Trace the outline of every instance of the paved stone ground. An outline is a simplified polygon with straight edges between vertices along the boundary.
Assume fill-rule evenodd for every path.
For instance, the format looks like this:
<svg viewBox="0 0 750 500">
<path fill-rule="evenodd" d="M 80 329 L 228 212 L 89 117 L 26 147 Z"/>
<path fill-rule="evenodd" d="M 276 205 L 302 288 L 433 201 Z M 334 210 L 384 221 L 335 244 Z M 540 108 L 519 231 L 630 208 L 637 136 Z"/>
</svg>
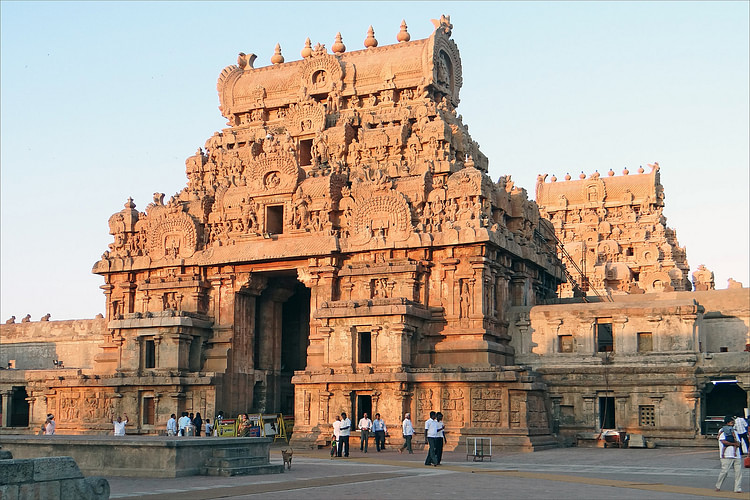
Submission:
<svg viewBox="0 0 750 500">
<path fill-rule="evenodd" d="M 714 492 L 714 485 L 719 472 L 718 450 L 702 448 L 615 449 L 585 448 L 556 449 L 532 453 L 497 453 L 490 461 L 478 462 L 467 461 L 463 450 L 445 453 L 441 467 L 424 467 L 425 451 L 402 455 L 390 448 L 378 454 L 373 448 L 366 454 L 353 449 L 350 458 L 330 460 L 327 450 L 295 452 L 291 470 L 279 475 L 242 476 L 226 478 L 197 476 L 173 479 L 140 479 L 109 477 L 112 498 L 128 498 L 197 500 L 210 499 L 258 499 L 262 498 L 320 500 L 340 499 L 445 499 L 458 500 L 466 498 L 543 499 L 637 499 L 660 500 L 706 498 L 733 498 L 750 499 L 749 493 L 733 494 L 733 475 L 726 479 L 721 492 Z M 281 445 L 275 443 L 271 452 L 271 463 L 281 463 Z M 743 469 L 743 491 L 750 492 L 750 469 Z"/>
</svg>

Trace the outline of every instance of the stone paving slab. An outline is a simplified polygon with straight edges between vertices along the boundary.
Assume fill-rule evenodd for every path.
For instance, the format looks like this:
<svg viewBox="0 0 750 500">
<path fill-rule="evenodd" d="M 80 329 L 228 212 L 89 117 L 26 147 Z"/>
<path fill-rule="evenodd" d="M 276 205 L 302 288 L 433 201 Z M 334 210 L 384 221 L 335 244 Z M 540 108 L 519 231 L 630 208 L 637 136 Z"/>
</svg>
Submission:
<svg viewBox="0 0 750 500">
<path fill-rule="evenodd" d="M 147 478 L 131 481 L 120 478 L 109 478 L 112 498 L 177 499 L 183 500 L 265 498 L 315 500 L 344 498 L 371 499 L 476 498 L 533 499 L 648 499 L 661 500 L 707 498 L 748 498 L 748 494 L 732 494 L 732 477 L 726 479 L 722 493 L 712 489 L 719 472 L 718 450 L 684 448 L 634 449 L 565 448 L 529 453 L 498 453 L 489 462 L 467 462 L 464 450 L 445 453 L 441 467 L 427 467 L 423 464 L 426 453 L 420 450 L 411 455 L 397 453 L 392 448 L 379 453 L 372 450 L 366 454 L 353 449 L 350 458 L 330 460 L 327 450 L 295 451 L 291 470 L 275 476 L 217 478 L 200 476 L 176 479 L 157 479 Z M 286 446 L 275 444 L 271 451 L 271 463 L 282 463 L 280 450 Z M 750 490 L 750 470 L 743 468 L 743 490 Z"/>
</svg>

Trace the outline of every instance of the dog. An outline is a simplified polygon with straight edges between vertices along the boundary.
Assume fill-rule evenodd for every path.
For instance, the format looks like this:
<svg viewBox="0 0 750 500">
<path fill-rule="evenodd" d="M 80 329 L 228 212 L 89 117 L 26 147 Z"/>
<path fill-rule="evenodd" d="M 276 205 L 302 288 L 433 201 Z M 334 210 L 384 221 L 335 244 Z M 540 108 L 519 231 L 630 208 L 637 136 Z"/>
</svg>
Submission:
<svg viewBox="0 0 750 500">
<path fill-rule="evenodd" d="M 281 450 L 282 455 L 284 464 L 285 467 L 290 470 L 291 468 L 291 464 L 293 456 L 293 451 L 294 450 L 291 449 L 287 450 Z"/>
</svg>

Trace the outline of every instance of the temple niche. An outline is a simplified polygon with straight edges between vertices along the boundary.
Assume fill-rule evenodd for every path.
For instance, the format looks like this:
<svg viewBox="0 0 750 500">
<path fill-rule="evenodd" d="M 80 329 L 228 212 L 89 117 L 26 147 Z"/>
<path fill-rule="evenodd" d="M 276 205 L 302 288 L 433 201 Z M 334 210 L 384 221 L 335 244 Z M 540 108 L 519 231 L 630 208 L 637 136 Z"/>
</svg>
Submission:
<svg viewBox="0 0 750 500">
<path fill-rule="evenodd" d="M 552 224 L 540 217 L 537 205 L 507 175 L 494 182 L 488 175 L 488 161 L 457 112 L 463 70 L 449 18 L 442 16 L 429 39 L 411 40 L 404 22 L 396 44 L 379 46 L 371 32 L 363 50 L 348 52 L 339 35 L 330 48 L 307 41 L 298 60 L 287 62 L 278 45 L 269 66 L 255 68 L 256 55 L 243 53 L 220 73 L 217 85 L 221 112 L 228 127 L 214 134 L 186 162 L 187 187 L 168 199 L 158 191 L 142 213 L 131 198 L 108 222 L 114 240 L 93 270 L 105 278 L 108 328 L 93 369 L 106 381 L 108 373 L 127 377 L 132 398 L 157 397 L 155 422 L 185 408 L 199 409 L 203 414 L 252 412 L 295 414 L 294 443 L 309 446 L 329 438 L 331 418 L 342 411 L 355 415 L 378 412 L 394 423 L 410 411 L 415 421 L 424 420 L 431 409 L 442 409 L 451 428 L 451 445 L 470 435 L 493 435 L 510 448 L 523 449 L 552 445 L 544 386 L 533 374 L 515 364 L 505 312 L 510 305 L 530 306 L 553 296 L 564 275 L 550 240 L 539 235 L 552 233 Z M 87 421 L 78 416 L 74 419 L 82 429 Z"/>
<path fill-rule="evenodd" d="M 630 175 L 626 168 L 620 177 L 610 170 L 605 178 L 597 172 L 587 177 L 583 172 L 576 181 L 567 175 L 562 183 L 553 176 L 547 183 L 547 175 L 537 177 L 536 200 L 542 216 L 552 223 L 556 237 L 562 245 L 567 255 L 561 255 L 569 279 L 560 285 L 558 291 L 561 297 L 569 297 L 579 294 L 636 294 L 667 291 L 692 291 L 685 248 L 679 246 L 676 231 L 667 226 L 667 218 L 663 215 L 664 189 L 660 182 L 658 163 L 649 165 L 650 173 L 639 167 L 638 175 Z"/>
</svg>

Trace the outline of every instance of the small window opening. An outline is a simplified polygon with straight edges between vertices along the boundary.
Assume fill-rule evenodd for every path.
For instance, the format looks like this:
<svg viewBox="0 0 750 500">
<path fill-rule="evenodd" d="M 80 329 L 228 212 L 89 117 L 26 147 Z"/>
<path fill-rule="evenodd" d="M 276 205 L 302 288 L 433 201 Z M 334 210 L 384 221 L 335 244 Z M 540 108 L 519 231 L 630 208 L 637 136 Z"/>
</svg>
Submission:
<svg viewBox="0 0 750 500">
<path fill-rule="evenodd" d="M 144 368 L 155 368 L 156 365 L 155 360 L 155 340 L 146 340 L 145 345 L 145 351 Z"/>
<path fill-rule="evenodd" d="M 312 147 L 313 139 L 305 139 L 300 141 L 299 152 L 299 164 L 303 167 L 312 165 Z"/>
<path fill-rule="evenodd" d="M 143 425 L 153 425 L 155 422 L 155 402 L 153 397 L 143 397 Z"/>
<path fill-rule="evenodd" d="M 371 363 L 371 355 L 372 351 L 371 340 L 371 332 L 359 332 L 359 342 L 358 363 Z"/>
<path fill-rule="evenodd" d="M 638 332 L 637 336 L 638 344 L 638 352 L 649 352 L 653 351 L 653 347 L 652 334 L 649 332 Z"/>
<path fill-rule="evenodd" d="M 721 347 L 720 348 L 720 352 L 728 352 L 728 347 L 723 346 Z"/>
<path fill-rule="evenodd" d="M 559 352 L 564 353 L 573 353 L 573 335 L 561 335 L 557 338 L 559 338 Z"/>
<path fill-rule="evenodd" d="M 597 352 L 614 352 L 614 344 L 612 324 L 609 320 L 598 320 L 596 327 L 596 334 Z"/>
<path fill-rule="evenodd" d="M 270 206 L 266 207 L 266 232 L 272 234 L 283 234 L 283 226 L 284 208 L 282 204 L 277 206 Z"/>
<path fill-rule="evenodd" d="M 633 256 L 634 254 L 633 248 L 632 247 L 628 247 L 626 250 L 626 256 Z"/>
<path fill-rule="evenodd" d="M 644 427 L 655 427 L 655 406 L 651 405 L 643 405 L 639 407 L 639 426 Z"/>
</svg>

